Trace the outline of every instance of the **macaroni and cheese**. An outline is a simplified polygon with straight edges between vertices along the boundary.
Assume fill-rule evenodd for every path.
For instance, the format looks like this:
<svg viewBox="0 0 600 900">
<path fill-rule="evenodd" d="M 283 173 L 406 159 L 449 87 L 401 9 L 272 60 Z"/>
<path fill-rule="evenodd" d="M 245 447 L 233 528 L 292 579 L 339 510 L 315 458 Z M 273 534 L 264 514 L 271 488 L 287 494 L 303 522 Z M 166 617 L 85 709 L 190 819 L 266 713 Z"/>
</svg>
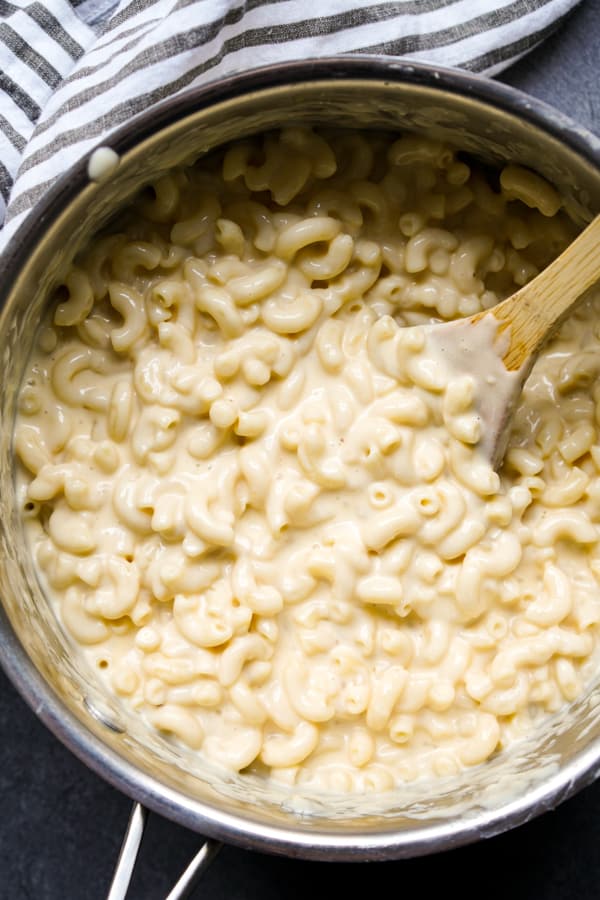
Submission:
<svg viewBox="0 0 600 900">
<path fill-rule="evenodd" d="M 430 355 L 420 324 L 466 316 L 491 306 L 536 275 L 568 242 L 574 232 L 555 191 L 538 176 L 514 164 L 491 174 L 445 145 L 420 137 L 290 128 L 237 143 L 156 180 L 78 256 L 61 284 L 24 378 L 15 433 L 20 495 L 32 554 L 61 622 L 109 688 L 156 729 L 234 771 L 253 767 L 283 782 L 351 792 L 382 791 L 421 776 L 442 776 L 485 761 L 583 691 L 600 632 L 600 298 L 585 302 L 545 349 L 525 387 L 503 469 L 498 475 L 477 451 L 481 428 L 474 406 L 473 381 Z"/>
</svg>

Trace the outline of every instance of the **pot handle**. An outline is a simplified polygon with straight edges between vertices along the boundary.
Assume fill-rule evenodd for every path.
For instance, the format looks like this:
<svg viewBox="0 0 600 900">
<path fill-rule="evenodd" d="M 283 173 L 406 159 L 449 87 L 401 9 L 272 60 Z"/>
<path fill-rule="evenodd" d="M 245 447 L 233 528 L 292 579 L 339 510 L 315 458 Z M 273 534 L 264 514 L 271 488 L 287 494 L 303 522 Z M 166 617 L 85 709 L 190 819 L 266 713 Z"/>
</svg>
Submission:
<svg viewBox="0 0 600 900">
<path fill-rule="evenodd" d="M 140 803 L 134 802 L 109 891 L 106 900 L 125 900 L 139 852 L 149 812 Z M 207 839 L 193 858 L 165 899 L 166 900 L 182 900 L 190 896 L 204 870 L 208 867 L 222 846 L 219 842 Z"/>
</svg>

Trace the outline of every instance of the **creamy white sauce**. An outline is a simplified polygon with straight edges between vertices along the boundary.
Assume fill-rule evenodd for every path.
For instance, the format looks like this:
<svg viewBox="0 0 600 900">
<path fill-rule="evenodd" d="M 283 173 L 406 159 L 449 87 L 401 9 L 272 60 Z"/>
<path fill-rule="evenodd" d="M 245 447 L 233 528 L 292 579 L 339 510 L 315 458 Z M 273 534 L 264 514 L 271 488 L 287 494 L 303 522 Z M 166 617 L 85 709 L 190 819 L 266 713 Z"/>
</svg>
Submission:
<svg viewBox="0 0 600 900">
<path fill-rule="evenodd" d="M 90 180 L 98 182 L 106 181 L 115 171 L 119 164 L 120 158 L 116 151 L 109 147 L 99 147 L 91 153 L 88 163 L 88 176 Z"/>
<path fill-rule="evenodd" d="M 478 444 L 478 451 L 496 466 L 502 460 L 509 437 L 511 419 L 525 379 L 530 367 L 529 361 L 521 369 L 508 371 L 503 362 L 503 355 L 509 339 L 509 330 L 505 327 L 500 331 L 498 321 L 491 313 L 474 322 L 459 320 L 443 326 L 425 326 L 428 344 L 428 351 L 432 356 L 442 359 L 449 372 L 456 375 L 467 374 L 473 376 L 475 387 L 474 407 L 481 418 L 481 437 Z"/>
</svg>

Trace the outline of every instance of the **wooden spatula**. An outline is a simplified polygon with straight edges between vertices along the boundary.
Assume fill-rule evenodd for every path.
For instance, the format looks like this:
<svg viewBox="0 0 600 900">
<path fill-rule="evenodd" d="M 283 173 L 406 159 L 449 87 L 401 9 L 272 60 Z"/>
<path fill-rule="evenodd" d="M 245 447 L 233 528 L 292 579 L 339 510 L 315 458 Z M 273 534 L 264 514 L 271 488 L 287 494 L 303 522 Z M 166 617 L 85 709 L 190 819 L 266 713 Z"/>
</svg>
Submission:
<svg viewBox="0 0 600 900">
<path fill-rule="evenodd" d="M 494 307 L 465 319 L 426 327 L 428 344 L 437 353 L 441 353 L 453 371 L 471 374 L 476 380 L 476 406 L 482 420 L 482 437 L 478 446 L 496 468 L 500 465 L 508 442 L 511 416 L 524 383 L 544 342 L 571 311 L 587 289 L 600 279 L 600 215 L 570 245 L 566 250 L 534 279 L 514 294 Z"/>
</svg>

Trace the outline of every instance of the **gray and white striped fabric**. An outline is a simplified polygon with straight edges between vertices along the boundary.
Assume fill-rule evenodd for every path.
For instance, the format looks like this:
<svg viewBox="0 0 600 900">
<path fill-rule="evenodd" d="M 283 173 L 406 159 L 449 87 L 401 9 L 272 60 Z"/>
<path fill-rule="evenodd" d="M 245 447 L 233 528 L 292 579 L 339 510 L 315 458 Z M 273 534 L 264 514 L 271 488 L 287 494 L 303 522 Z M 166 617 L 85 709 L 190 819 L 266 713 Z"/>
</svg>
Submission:
<svg viewBox="0 0 600 900">
<path fill-rule="evenodd" d="M 357 0 L 325 0 L 312 4 L 303 0 L 120 0 L 0 0 L 0 222 L 7 206 L 3 239 L 7 240 L 62 171 L 108 136 L 111 130 L 165 97 L 218 76 L 273 62 L 346 53 L 377 53 L 495 74 L 538 44 L 561 23 L 579 0 L 400 0 L 374 3 Z"/>
</svg>

